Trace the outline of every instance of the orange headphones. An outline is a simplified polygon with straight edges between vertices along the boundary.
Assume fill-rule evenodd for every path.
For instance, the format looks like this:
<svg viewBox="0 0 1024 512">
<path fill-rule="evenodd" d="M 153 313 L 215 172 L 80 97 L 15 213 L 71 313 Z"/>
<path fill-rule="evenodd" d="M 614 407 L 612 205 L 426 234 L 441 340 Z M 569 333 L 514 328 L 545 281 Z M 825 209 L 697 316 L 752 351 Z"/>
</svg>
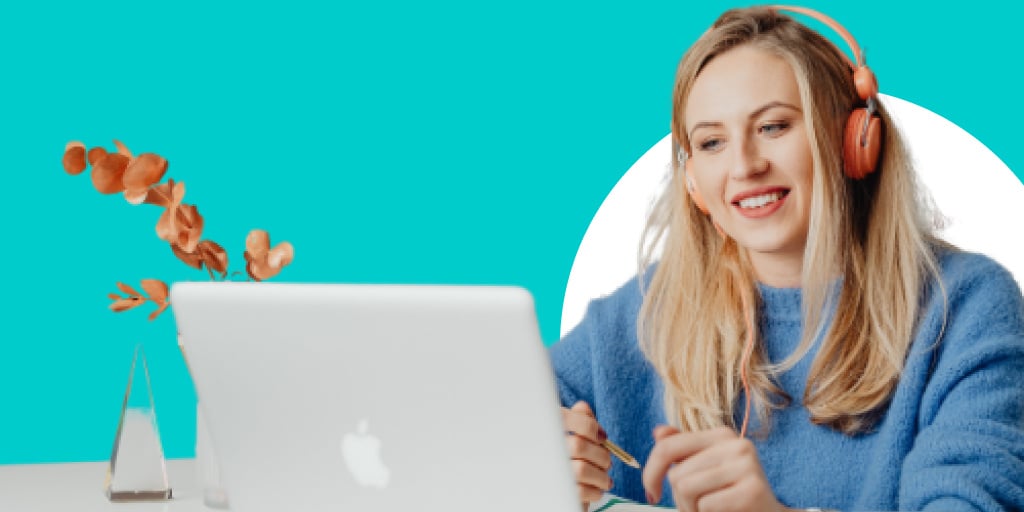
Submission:
<svg viewBox="0 0 1024 512">
<path fill-rule="evenodd" d="M 849 32 L 833 19 L 817 11 L 807 8 L 792 6 L 774 5 L 769 7 L 776 11 L 788 11 L 809 16 L 825 24 L 842 37 L 853 52 L 856 61 L 850 60 L 845 53 L 840 52 L 847 61 L 852 71 L 857 94 L 866 106 L 853 109 L 847 120 L 843 140 L 843 168 L 845 175 L 852 179 L 861 179 L 875 171 L 882 144 L 882 124 L 876 107 L 878 88 L 877 81 L 873 72 L 866 66 L 863 53 Z M 684 169 L 687 189 L 696 206 L 705 215 L 709 213 L 705 203 L 699 193 L 690 173 L 687 153 L 679 147 L 677 156 L 679 163 Z"/>
</svg>

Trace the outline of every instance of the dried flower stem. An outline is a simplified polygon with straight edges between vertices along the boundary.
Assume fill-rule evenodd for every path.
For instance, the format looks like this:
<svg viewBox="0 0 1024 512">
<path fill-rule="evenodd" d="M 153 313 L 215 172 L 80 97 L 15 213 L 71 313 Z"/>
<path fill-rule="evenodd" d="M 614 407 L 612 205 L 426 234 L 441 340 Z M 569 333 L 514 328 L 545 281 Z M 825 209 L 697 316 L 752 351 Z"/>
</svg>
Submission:
<svg viewBox="0 0 1024 512">
<path fill-rule="evenodd" d="M 112 153 L 99 146 L 86 150 L 84 143 L 73 141 L 66 144 L 62 165 L 69 175 L 81 174 L 88 166 L 92 166 L 91 176 L 94 187 L 101 193 L 110 194 L 121 192 L 130 204 L 151 204 L 164 208 L 156 226 L 157 236 L 168 242 L 174 255 L 188 265 L 200 270 L 205 267 L 212 280 L 216 280 L 215 272 L 224 280 L 228 273 L 228 259 L 226 251 L 217 243 L 210 240 L 200 240 L 205 221 L 195 206 L 183 203 L 185 192 L 184 184 L 170 179 L 165 183 L 159 183 L 168 168 L 167 160 L 154 153 L 144 153 L 136 156 L 120 141 L 115 140 L 116 152 Z M 266 231 L 253 229 L 246 238 L 246 250 L 243 255 L 246 262 L 246 272 L 251 280 L 260 281 L 277 275 L 294 258 L 294 250 L 290 243 L 284 241 L 271 249 L 269 235 Z M 127 311 L 152 300 L 158 307 L 149 317 L 152 321 L 169 306 L 167 283 L 154 279 L 143 279 L 140 284 L 148 295 L 143 295 L 124 283 L 118 282 L 117 286 L 126 296 L 111 293 L 107 296 L 114 301 L 109 308 L 116 312 Z"/>
</svg>

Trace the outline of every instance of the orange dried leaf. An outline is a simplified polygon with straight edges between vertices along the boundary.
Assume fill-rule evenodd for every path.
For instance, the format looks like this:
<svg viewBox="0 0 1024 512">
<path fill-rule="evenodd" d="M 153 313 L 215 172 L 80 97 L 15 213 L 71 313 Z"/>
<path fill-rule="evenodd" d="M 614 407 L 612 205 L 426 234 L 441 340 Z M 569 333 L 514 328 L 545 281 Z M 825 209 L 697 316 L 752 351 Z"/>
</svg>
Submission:
<svg viewBox="0 0 1024 512">
<path fill-rule="evenodd" d="M 68 174 L 75 175 L 79 174 L 84 171 L 87 166 L 85 145 L 77 141 L 72 141 L 67 144 L 63 158 L 63 165 L 64 169 Z"/>
<path fill-rule="evenodd" d="M 137 298 L 128 298 L 124 299 L 121 299 L 114 302 L 108 307 L 115 312 L 120 312 L 128 310 L 138 306 L 142 304 L 144 300 Z"/>
<path fill-rule="evenodd" d="M 148 189 L 131 189 L 126 187 L 123 193 L 126 201 L 130 204 L 135 205 L 142 204 L 145 200 L 148 194 Z"/>
<path fill-rule="evenodd" d="M 91 175 L 94 186 L 99 192 L 106 194 L 110 194 L 122 191 L 124 187 L 122 180 L 123 175 L 129 163 L 129 159 L 123 155 L 113 153 L 105 156 L 94 166 Z"/>
<path fill-rule="evenodd" d="M 252 278 L 256 280 L 264 280 L 276 276 L 284 266 L 288 264 L 292 261 L 294 254 L 294 250 L 290 243 L 283 242 L 276 247 L 262 255 L 246 253 L 247 267 L 247 271 Z"/>
<path fill-rule="evenodd" d="M 265 230 L 254 229 L 247 235 L 246 242 L 246 251 L 253 257 L 259 259 L 263 257 L 268 252 L 270 244 L 269 234 Z"/>
<path fill-rule="evenodd" d="M 187 253 L 175 244 L 170 244 L 172 250 L 176 257 L 177 257 L 186 264 L 196 269 L 201 270 L 203 265 L 203 261 L 201 256 L 198 252 L 194 253 Z"/>
<path fill-rule="evenodd" d="M 146 199 L 150 186 L 160 181 L 167 169 L 167 161 L 162 157 L 153 153 L 143 153 L 133 160 L 124 173 L 123 180 L 125 187 L 124 195 L 131 204 L 140 204 Z"/>
<path fill-rule="evenodd" d="M 147 204 L 153 204 L 158 206 L 167 207 L 171 204 L 172 200 L 171 192 L 174 185 L 173 179 L 169 179 L 167 183 L 156 185 L 147 189 L 147 195 L 144 201 Z"/>
<path fill-rule="evenodd" d="M 126 186 L 143 186 L 147 187 L 160 181 L 167 170 L 168 164 L 167 160 L 160 156 L 154 153 L 143 153 L 136 158 L 126 171 L 124 180 Z"/>
<path fill-rule="evenodd" d="M 87 159 L 90 165 L 95 165 L 109 153 L 103 147 L 97 146 L 89 149 L 87 155 Z"/>
<path fill-rule="evenodd" d="M 137 291 L 129 285 L 122 282 L 117 282 L 117 287 L 123 292 L 130 296 L 137 297 L 143 296 Z"/>
<path fill-rule="evenodd" d="M 257 281 L 261 281 L 272 277 L 276 274 L 266 266 L 265 262 L 257 261 L 253 260 L 247 266 L 247 271 L 251 278 Z"/>
<path fill-rule="evenodd" d="M 166 301 L 168 294 L 168 286 L 162 281 L 154 279 L 143 279 L 141 282 L 141 286 L 151 299 L 155 300 L 162 303 L 162 302 Z"/>
<path fill-rule="evenodd" d="M 113 142 L 117 149 L 118 154 L 123 155 L 130 159 L 134 158 L 131 152 L 121 141 L 115 139 Z"/>
<path fill-rule="evenodd" d="M 177 244 L 182 250 L 186 252 L 199 254 L 197 248 L 198 240 L 190 236 L 190 231 L 179 231 Z"/>
<path fill-rule="evenodd" d="M 166 310 L 169 305 L 169 303 L 164 302 L 166 303 L 161 304 L 160 307 L 149 315 L 149 320 L 152 321 L 158 316 L 165 310 Z"/>
<path fill-rule="evenodd" d="M 181 248 L 187 252 L 195 252 L 200 237 L 201 237 L 204 224 L 204 220 L 194 205 L 187 205 L 183 204 L 178 208 L 177 212 L 178 228 L 179 226 L 177 243 Z"/>
<path fill-rule="evenodd" d="M 179 242 L 179 232 L 181 228 L 178 221 L 178 210 L 184 194 L 184 184 L 180 182 L 176 184 L 172 183 L 170 203 L 159 219 L 156 228 L 158 237 L 173 244 Z M 194 249 L 186 252 L 193 252 Z"/>
<path fill-rule="evenodd" d="M 294 250 L 291 244 L 287 242 L 283 242 L 269 251 L 267 260 L 270 267 L 278 270 L 289 264 L 292 260 L 294 256 Z"/>
<path fill-rule="evenodd" d="M 185 193 L 185 187 L 184 182 L 176 182 L 172 187 L 172 192 L 171 196 L 172 198 L 172 203 L 176 203 L 180 204 L 184 197 Z"/>
<path fill-rule="evenodd" d="M 253 229 L 248 235 L 246 241 L 246 251 L 244 255 L 247 262 L 246 270 L 250 277 L 256 280 L 264 280 L 274 276 L 286 265 L 291 262 L 295 252 L 289 242 L 283 242 L 270 251 L 270 238 L 268 233 L 263 230 Z"/>
<path fill-rule="evenodd" d="M 279 273 L 281 269 L 272 267 L 265 262 L 261 263 L 263 264 L 253 266 L 254 273 L 258 276 L 260 280 L 265 280 L 274 277 Z"/>
<path fill-rule="evenodd" d="M 257 263 L 254 259 L 247 258 L 246 272 L 250 278 L 256 281 L 259 281 L 263 280 L 259 276 L 263 274 L 262 270 L 257 268 Z"/>
<path fill-rule="evenodd" d="M 192 229 L 197 224 L 202 225 L 202 219 L 198 212 L 197 208 L 193 205 L 187 204 L 180 204 L 177 211 L 177 222 L 181 225 L 182 229 Z"/>
<path fill-rule="evenodd" d="M 125 298 L 115 293 L 109 293 L 108 296 L 109 299 L 117 301 L 115 300 L 118 300 Z"/>
<path fill-rule="evenodd" d="M 226 276 L 228 264 L 228 256 L 226 251 L 218 244 L 209 240 L 205 240 L 198 243 L 198 251 L 201 255 L 207 267 L 221 274 L 222 278 Z"/>
<path fill-rule="evenodd" d="M 159 218 L 155 228 L 158 238 L 165 240 L 169 240 L 170 236 L 170 209 L 165 209 Z"/>
</svg>

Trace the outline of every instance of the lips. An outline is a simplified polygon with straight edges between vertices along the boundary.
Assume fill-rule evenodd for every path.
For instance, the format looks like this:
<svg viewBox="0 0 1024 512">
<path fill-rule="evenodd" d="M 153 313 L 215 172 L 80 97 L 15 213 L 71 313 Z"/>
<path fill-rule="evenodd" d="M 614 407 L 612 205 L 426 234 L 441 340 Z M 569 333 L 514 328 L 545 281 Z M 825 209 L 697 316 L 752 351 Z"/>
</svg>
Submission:
<svg viewBox="0 0 1024 512">
<path fill-rule="evenodd" d="M 738 206 L 740 202 L 746 199 L 773 193 L 781 193 L 782 197 L 789 193 L 789 189 L 785 187 L 775 186 L 769 186 L 767 187 L 762 187 L 742 192 L 734 196 L 730 201 L 734 206 Z"/>
<path fill-rule="evenodd" d="M 737 210 L 739 214 L 747 218 L 761 218 L 770 215 L 783 206 L 788 197 L 789 189 L 782 187 L 764 187 L 751 190 L 735 195 L 731 204 Z"/>
</svg>

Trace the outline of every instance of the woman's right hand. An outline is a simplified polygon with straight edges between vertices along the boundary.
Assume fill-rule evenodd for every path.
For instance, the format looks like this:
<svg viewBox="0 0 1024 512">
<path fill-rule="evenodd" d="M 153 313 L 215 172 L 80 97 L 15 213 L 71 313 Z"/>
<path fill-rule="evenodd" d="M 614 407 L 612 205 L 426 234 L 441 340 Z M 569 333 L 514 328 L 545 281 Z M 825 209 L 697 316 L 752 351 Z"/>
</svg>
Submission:
<svg viewBox="0 0 1024 512">
<path fill-rule="evenodd" d="M 590 407 L 586 402 L 579 401 L 570 409 L 562 408 L 564 428 L 567 434 L 566 439 L 574 473 L 584 511 L 589 503 L 599 500 L 604 492 L 611 489 L 612 481 L 608 473 L 611 463 L 611 453 L 600 444 L 607 439 L 607 435 L 598 423 Z"/>
</svg>

